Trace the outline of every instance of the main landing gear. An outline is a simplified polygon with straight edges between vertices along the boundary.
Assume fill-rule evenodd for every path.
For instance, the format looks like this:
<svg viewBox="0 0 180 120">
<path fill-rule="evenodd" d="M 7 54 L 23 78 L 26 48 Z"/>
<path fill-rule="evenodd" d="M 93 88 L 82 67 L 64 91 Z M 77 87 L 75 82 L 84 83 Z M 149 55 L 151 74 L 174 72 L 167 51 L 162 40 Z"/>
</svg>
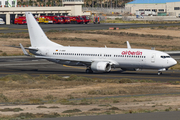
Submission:
<svg viewBox="0 0 180 120">
<path fill-rule="evenodd" d="M 92 69 L 89 67 L 88 68 L 87 66 L 86 73 L 93 73 Z"/>
<path fill-rule="evenodd" d="M 162 72 L 160 71 L 158 71 L 158 75 L 162 75 Z"/>
</svg>

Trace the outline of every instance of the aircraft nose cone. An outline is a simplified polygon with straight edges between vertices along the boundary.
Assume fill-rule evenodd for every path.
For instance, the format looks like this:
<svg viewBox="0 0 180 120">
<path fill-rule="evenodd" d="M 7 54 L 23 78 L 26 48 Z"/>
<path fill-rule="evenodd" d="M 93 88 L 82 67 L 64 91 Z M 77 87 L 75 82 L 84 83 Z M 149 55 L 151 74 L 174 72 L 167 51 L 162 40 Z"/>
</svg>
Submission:
<svg viewBox="0 0 180 120">
<path fill-rule="evenodd" d="M 171 63 L 172 63 L 173 66 L 177 64 L 177 61 L 173 59 Z"/>
</svg>

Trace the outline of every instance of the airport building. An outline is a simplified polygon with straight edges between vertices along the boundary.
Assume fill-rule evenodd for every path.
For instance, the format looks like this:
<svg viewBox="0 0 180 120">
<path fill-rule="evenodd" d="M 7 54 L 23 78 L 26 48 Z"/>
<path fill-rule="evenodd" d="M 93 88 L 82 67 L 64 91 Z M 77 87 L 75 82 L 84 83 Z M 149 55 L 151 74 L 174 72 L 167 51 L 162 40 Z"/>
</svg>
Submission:
<svg viewBox="0 0 180 120">
<path fill-rule="evenodd" d="M 74 16 L 81 15 L 90 15 L 90 12 L 83 12 L 82 9 L 82 5 L 84 4 L 84 0 L 63 0 L 62 2 L 63 6 L 32 6 L 28 6 L 22 5 L 24 6 L 18 6 L 16 0 L 5 0 L 0 0 L 2 5 L 1 4 L 0 11 L 0 18 L 1 18 L 7 23 L 5 24 L 9 24 L 19 15 L 24 16 L 26 11 L 31 12 L 35 15 L 39 16 L 42 15 L 70 15 Z M 14 1 L 16 2 L 14 3 L 13 1 Z M 8 1 L 8 5 L 7 2 L 7 1 Z M 13 4 L 10 4 L 11 3 Z"/>
<path fill-rule="evenodd" d="M 3 7 L 1 8 L 6 7 L 16 7 L 17 3 L 17 0 L 0 0 L 0 7 Z"/>
<path fill-rule="evenodd" d="M 125 7 L 130 9 L 130 13 L 133 14 L 140 15 L 143 11 L 143 13 L 148 15 L 152 15 L 167 16 L 165 15 L 174 16 L 180 16 L 180 0 L 135 0 L 131 2 L 130 2 L 125 5 Z"/>
</svg>

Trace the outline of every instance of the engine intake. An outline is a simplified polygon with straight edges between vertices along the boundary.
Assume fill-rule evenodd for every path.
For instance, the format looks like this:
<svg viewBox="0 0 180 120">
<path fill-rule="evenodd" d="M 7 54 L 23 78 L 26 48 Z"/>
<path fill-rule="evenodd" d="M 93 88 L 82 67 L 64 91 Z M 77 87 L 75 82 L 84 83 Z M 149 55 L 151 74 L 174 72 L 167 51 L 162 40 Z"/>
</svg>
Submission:
<svg viewBox="0 0 180 120">
<path fill-rule="evenodd" d="M 109 72 L 111 69 L 111 64 L 110 66 L 109 62 L 93 62 L 91 65 L 91 67 L 92 71 L 97 72 Z"/>
</svg>

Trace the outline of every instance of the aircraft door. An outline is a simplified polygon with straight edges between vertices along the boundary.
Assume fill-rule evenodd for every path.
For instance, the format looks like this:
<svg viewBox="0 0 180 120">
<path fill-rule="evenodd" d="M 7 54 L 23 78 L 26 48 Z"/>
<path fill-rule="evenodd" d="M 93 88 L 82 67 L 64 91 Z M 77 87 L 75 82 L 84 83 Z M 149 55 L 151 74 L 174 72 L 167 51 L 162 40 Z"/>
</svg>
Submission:
<svg viewBox="0 0 180 120">
<path fill-rule="evenodd" d="M 155 63 L 155 58 L 156 56 L 154 52 L 151 57 L 151 63 Z"/>
</svg>

